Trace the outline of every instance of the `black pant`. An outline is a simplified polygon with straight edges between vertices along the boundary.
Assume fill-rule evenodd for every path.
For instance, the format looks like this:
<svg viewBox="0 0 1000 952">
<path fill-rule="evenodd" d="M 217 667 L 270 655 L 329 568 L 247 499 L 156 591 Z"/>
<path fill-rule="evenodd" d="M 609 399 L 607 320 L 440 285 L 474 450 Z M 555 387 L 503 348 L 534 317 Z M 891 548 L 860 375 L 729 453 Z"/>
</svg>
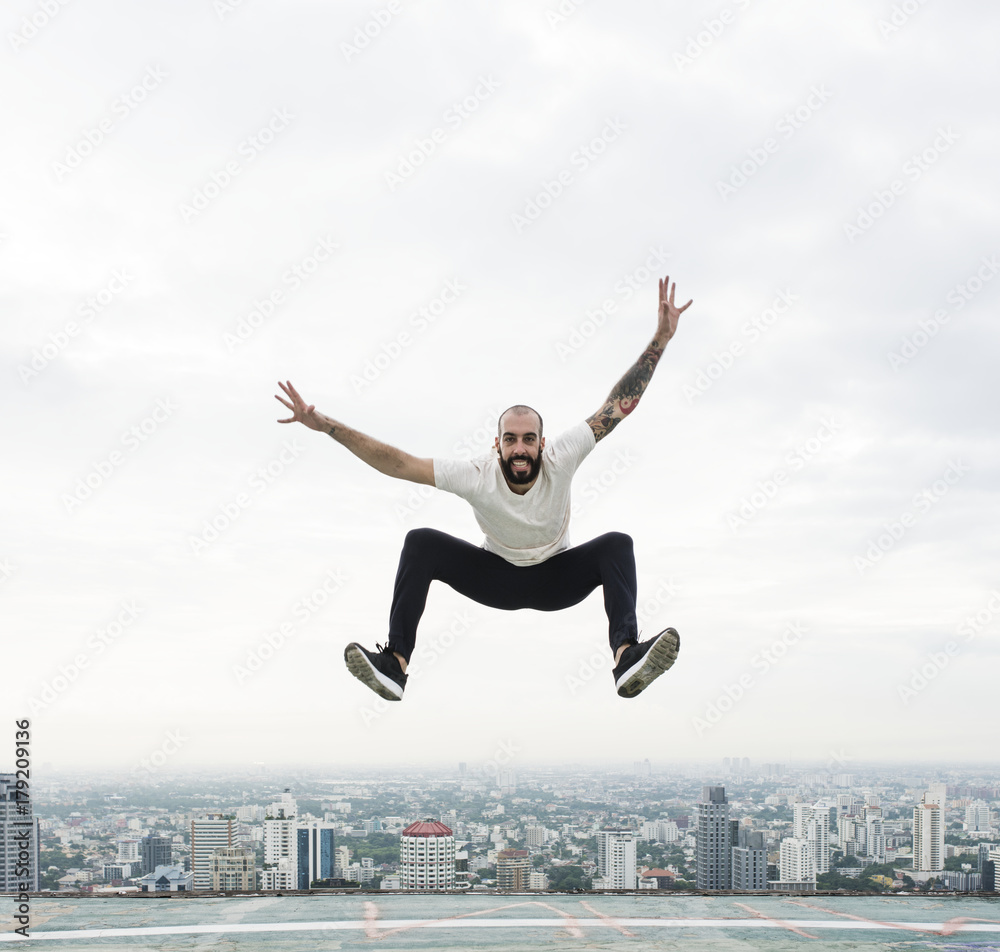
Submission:
<svg viewBox="0 0 1000 952">
<path fill-rule="evenodd" d="M 436 578 L 477 603 L 505 610 L 528 608 L 544 611 L 560 610 L 579 603 L 598 586 L 603 585 L 605 608 L 609 621 L 609 640 L 612 650 L 637 640 L 636 598 L 637 586 L 632 537 L 613 531 L 563 551 L 538 564 L 517 567 L 502 557 L 430 527 L 408 531 L 400 557 L 391 605 L 388 647 L 408 660 L 414 648 L 417 626 L 423 612 L 430 583 Z"/>
</svg>

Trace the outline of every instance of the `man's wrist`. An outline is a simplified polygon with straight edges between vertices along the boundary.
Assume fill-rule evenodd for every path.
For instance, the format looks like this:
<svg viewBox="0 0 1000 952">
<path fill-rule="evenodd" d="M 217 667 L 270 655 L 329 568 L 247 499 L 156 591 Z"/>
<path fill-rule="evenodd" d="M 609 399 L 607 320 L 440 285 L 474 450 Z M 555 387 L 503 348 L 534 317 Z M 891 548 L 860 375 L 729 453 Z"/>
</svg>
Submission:
<svg viewBox="0 0 1000 952">
<path fill-rule="evenodd" d="M 338 426 L 338 424 L 332 419 L 322 414 L 317 412 L 316 417 L 319 424 L 319 429 L 328 435 L 333 436 Z"/>
</svg>

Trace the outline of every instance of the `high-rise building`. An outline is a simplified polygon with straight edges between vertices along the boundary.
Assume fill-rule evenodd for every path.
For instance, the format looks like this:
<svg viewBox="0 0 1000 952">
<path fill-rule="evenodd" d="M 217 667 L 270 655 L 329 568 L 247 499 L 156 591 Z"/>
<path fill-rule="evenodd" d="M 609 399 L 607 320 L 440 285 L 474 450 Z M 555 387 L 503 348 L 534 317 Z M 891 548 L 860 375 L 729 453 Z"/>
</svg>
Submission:
<svg viewBox="0 0 1000 952">
<path fill-rule="evenodd" d="M 275 864 L 283 858 L 296 858 L 296 821 L 294 817 L 284 819 L 270 819 L 264 821 L 263 830 L 264 861 L 265 865 Z"/>
<path fill-rule="evenodd" d="M 516 794 L 516 776 L 513 768 L 501 767 L 498 771 L 497 782 L 501 795 L 506 796 Z"/>
<path fill-rule="evenodd" d="M 525 840 L 526 844 L 529 848 L 540 848 L 544 846 L 548 838 L 549 832 L 545 826 L 539 825 L 527 825 L 524 829 Z"/>
<path fill-rule="evenodd" d="M 263 839 L 264 853 L 264 867 L 262 871 L 262 889 L 289 890 L 298 888 L 299 878 L 298 843 L 296 831 L 296 820 L 294 814 L 286 818 L 268 819 L 264 821 Z M 284 813 L 283 808 L 279 807 L 273 812 Z"/>
<path fill-rule="evenodd" d="M 605 830 L 597 832 L 597 862 L 599 875 L 604 879 L 605 888 L 618 889 L 636 889 L 636 851 L 632 830 Z"/>
<path fill-rule="evenodd" d="M 668 843 L 676 842 L 681 836 L 675 821 L 659 819 L 661 820 L 646 821 L 642 823 L 640 834 L 641 838 L 651 842 Z"/>
<path fill-rule="evenodd" d="M 154 834 L 150 834 L 141 838 L 139 842 L 139 853 L 141 865 L 141 875 L 146 875 L 153 872 L 157 866 L 172 866 L 172 838 L 167 836 Z"/>
<path fill-rule="evenodd" d="M 808 839 L 796 837 L 790 837 L 782 840 L 780 846 L 780 880 L 784 882 L 797 883 L 814 882 L 816 878 L 814 862 L 814 845 Z"/>
<path fill-rule="evenodd" d="M 856 813 L 855 804 L 856 799 L 853 794 L 839 794 L 836 799 L 839 816 Z"/>
<path fill-rule="evenodd" d="M 977 800 L 966 806 L 965 823 L 966 830 L 970 832 L 982 832 L 987 833 L 991 832 L 990 811 L 988 804 L 982 800 Z"/>
<path fill-rule="evenodd" d="M 276 819 L 288 819 L 297 816 L 297 803 L 287 787 L 278 801 L 273 802 L 267 807 L 266 816 Z"/>
<path fill-rule="evenodd" d="M 881 806 L 867 806 L 865 810 L 864 827 L 864 855 L 872 864 L 884 864 L 886 860 L 884 827 Z"/>
<path fill-rule="evenodd" d="M 982 890 L 989 892 L 1000 892 L 1000 879 L 997 875 L 997 869 L 1000 865 L 1000 847 L 989 844 L 980 844 L 979 851 L 979 868 L 982 878 Z"/>
<path fill-rule="evenodd" d="M 699 890 L 729 889 L 731 884 L 731 831 L 729 819 L 729 808 L 724 786 L 704 786 L 702 800 L 697 806 L 696 854 L 697 868 L 696 884 Z"/>
<path fill-rule="evenodd" d="M 920 871 L 939 871 L 944 869 L 944 804 L 937 802 L 937 793 L 929 791 L 924 796 L 923 802 L 913 808 L 913 869 Z"/>
<path fill-rule="evenodd" d="M 334 838 L 334 825 L 317 820 L 306 823 L 300 823 L 296 829 L 296 847 L 297 889 L 309 889 L 312 882 L 335 877 Z"/>
<path fill-rule="evenodd" d="M 499 851 L 497 855 L 497 885 L 499 889 L 526 890 L 529 884 L 529 878 L 532 867 L 527 850 L 508 849 Z"/>
<path fill-rule="evenodd" d="M 853 814 L 843 814 L 838 817 L 837 827 L 839 844 L 845 856 L 863 856 L 864 822 L 862 818 Z"/>
<path fill-rule="evenodd" d="M 249 891 L 257 888 L 255 860 L 253 850 L 244 847 L 217 848 L 212 854 L 210 861 L 210 889 L 221 891 Z"/>
<path fill-rule="evenodd" d="M 947 784 L 942 782 L 930 783 L 923 797 L 923 803 L 934 803 L 940 806 L 944 810 L 946 806 Z"/>
<path fill-rule="evenodd" d="M 400 845 L 400 889 L 452 889 L 455 885 L 455 843 L 452 830 L 440 822 L 430 821 L 412 823 L 402 831 Z"/>
<path fill-rule="evenodd" d="M 737 845 L 732 846 L 731 875 L 732 889 L 743 891 L 767 890 L 767 853 L 762 832 L 752 832 L 741 827 L 738 836 Z"/>
<path fill-rule="evenodd" d="M 193 874 L 193 890 L 211 890 L 211 858 L 216 849 L 233 847 L 234 829 L 232 820 L 219 815 L 211 815 L 198 819 L 191 819 L 191 870 Z"/>
<path fill-rule="evenodd" d="M 140 860 L 140 840 L 129 837 L 119 837 L 117 840 L 117 861 L 120 863 L 138 863 Z"/>
<path fill-rule="evenodd" d="M 33 815 L 31 802 L 17 786 L 17 774 L 0 773 L 0 894 L 38 890 L 40 836 L 38 823 Z"/>
<path fill-rule="evenodd" d="M 796 802 L 793 807 L 793 837 L 803 839 L 811 843 L 813 850 L 813 863 L 816 874 L 829 873 L 829 858 L 830 810 L 828 806 L 820 804 L 810 805 Z"/>
</svg>

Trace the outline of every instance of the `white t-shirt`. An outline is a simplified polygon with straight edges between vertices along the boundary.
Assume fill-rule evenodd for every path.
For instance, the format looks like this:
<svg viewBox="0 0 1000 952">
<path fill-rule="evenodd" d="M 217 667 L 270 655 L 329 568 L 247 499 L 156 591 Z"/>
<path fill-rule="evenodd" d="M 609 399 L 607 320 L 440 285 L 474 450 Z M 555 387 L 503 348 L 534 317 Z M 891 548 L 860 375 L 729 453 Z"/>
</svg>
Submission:
<svg viewBox="0 0 1000 952">
<path fill-rule="evenodd" d="M 577 469 L 597 443 L 589 423 L 584 421 L 564 433 L 546 442 L 542 455 L 542 463 L 535 484 L 523 495 L 516 494 L 508 487 L 495 451 L 472 460 L 433 459 L 435 487 L 463 497 L 472 505 L 478 523 L 486 535 L 483 547 L 516 565 L 536 565 L 569 546 L 570 494 L 572 479 Z"/>
</svg>

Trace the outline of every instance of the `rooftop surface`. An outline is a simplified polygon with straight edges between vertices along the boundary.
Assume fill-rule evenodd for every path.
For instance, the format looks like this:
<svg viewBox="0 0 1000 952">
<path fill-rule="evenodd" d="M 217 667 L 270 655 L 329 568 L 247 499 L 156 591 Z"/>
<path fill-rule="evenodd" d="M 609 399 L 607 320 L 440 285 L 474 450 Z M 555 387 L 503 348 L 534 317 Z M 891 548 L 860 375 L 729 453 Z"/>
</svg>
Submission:
<svg viewBox="0 0 1000 952">
<path fill-rule="evenodd" d="M 623 896 L 581 895 L 312 896 L 182 899 L 72 898 L 31 900 L 31 939 L 43 948 L 89 952 L 142 949 L 157 952 L 216 949 L 241 952 L 320 950 L 476 950 L 482 952 L 547 949 L 686 950 L 721 952 L 750 949 L 873 952 L 877 950 L 930 950 L 1000 952 L 1000 899 L 903 897 Z M 4 898 L 0 902 L 0 944 L 24 941 L 14 933 L 15 902 Z"/>
</svg>

